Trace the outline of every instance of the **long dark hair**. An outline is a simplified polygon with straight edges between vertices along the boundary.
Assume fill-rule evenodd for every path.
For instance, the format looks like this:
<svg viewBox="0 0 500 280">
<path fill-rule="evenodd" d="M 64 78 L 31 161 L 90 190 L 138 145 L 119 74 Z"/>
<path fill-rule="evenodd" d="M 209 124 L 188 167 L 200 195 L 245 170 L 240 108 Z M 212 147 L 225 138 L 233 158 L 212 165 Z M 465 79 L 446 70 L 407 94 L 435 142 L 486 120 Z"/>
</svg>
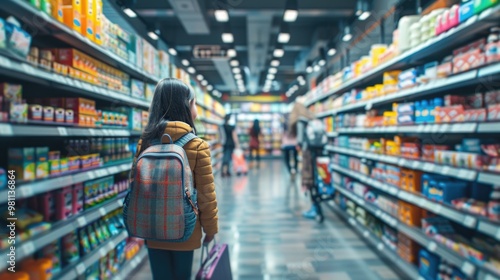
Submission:
<svg viewBox="0 0 500 280">
<path fill-rule="evenodd" d="M 255 119 L 253 125 L 251 129 L 251 136 L 255 137 L 259 136 L 260 132 L 261 134 L 260 124 L 258 119 Z"/>
<path fill-rule="evenodd" d="M 149 146 L 156 140 L 160 140 L 166 128 L 167 122 L 172 121 L 180 121 L 190 125 L 194 130 L 194 123 L 190 108 L 190 103 L 194 100 L 195 96 L 189 87 L 180 80 L 171 78 L 167 78 L 160 81 L 156 86 L 153 99 L 150 106 L 148 123 L 143 133 L 142 138 L 143 143 L 141 149 L 142 151 Z"/>
</svg>

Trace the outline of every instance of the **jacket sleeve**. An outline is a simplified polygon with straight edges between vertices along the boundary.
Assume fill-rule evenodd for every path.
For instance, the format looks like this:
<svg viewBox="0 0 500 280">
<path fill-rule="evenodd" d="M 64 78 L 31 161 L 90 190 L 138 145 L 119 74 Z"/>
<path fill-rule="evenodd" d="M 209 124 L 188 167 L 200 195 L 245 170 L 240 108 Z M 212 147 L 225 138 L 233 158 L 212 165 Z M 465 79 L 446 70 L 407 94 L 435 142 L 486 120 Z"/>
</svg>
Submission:
<svg viewBox="0 0 500 280">
<path fill-rule="evenodd" d="M 204 232 L 208 235 L 215 235 L 218 231 L 218 212 L 214 180 L 212 169 L 211 157 L 208 143 L 204 141 L 198 146 L 196 161 L 194 171 L 193 170 L 195 184 L 197 191 L 197 198 L 200 215 L 200 221 Z"/>
</svg>

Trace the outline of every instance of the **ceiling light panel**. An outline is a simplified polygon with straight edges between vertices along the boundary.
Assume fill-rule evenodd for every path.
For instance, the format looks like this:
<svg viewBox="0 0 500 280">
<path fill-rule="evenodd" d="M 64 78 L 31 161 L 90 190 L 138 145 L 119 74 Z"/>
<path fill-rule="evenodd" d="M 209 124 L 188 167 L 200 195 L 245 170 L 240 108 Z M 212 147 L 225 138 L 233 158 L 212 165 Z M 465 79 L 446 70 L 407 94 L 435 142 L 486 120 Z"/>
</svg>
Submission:
<svg viewBox="0 0 500 280">
<path fill-rule="evenodd" d="M 281 43 L 288 43 L 290 40 L 290 34 L 288 33 L 279 33 L 278 38 L 278 42 Z"/>
<path fill-rule="evenodd" d="M 234 42 L 234 38 L 232 33 L 223 33 L 222 36 L 222 41 L 225 43 L 232 43 Z"/>
<path fill-rule="evenodd" d="M 284 56 L 284 50 L 282 49 L 275 49 L 273 53 L 274 57 L 278 57 L 279 58 Z"/>
<path fill-rule="evenodd" d="M 214 14 L 217 21 L 220 22 L 225 22 L 229 21 L 229 15 L 227 10 L 215 10 Z"/>
<path fill-rule="evenodd" d="M 270 67 L 268 72 L 272 74 L 276 74 L 278 72 L 277 68 L 272 67 L 271 69 Z"/>
<path fill-rule="evenodd" d="M 272 60 L 270 64 L 272 65 L 270 66 L 277 67 L 280 65 L 280 61 L 276 59 L 274 60 Z"/>
</svg>

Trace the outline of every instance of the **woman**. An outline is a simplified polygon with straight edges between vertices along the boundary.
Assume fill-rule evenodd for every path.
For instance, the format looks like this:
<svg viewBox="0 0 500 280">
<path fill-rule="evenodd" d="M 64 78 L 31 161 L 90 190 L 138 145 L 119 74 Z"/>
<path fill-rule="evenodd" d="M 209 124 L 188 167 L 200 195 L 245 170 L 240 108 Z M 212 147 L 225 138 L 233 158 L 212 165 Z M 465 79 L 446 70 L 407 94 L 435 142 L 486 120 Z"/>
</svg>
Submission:
<svg viewBox="0 0 500 280">
<path fill-rule="evenodd" d="M 251 162 L 253 161 L 254 157 L 253 153 L 255 152 L 256 154 L 256 167 L 259 168 L 260 162 L 260 151 L 259 153 L 260 147 L 260 138 L 262 134 L 261 131 L 259 120 L 255 119 L 253 125 L 250 130 L 249 132 L 250 138 L 250 144 L 249 142 L 250 152 L 249 156 Z"/>
<path fill-rule="evenodd" d="M 288 126 L 285 122 L 284 129 L 284 130 L 282 142 L 282 150 L 284 157 L 285 163 L 288 171 L 291 175 L 295 175 L 297 170 L 298 164 L 298 154 L 297 145 L 298 145 L 296 137 L 292 135 L 291 131 L 288 128 Z M 290 162 L 291 158 L 291 155 L 293 155 L 294 164 L 292 169 L 292 166 Z"/>
<path fill-rule="evenodd" d="M 194 184 L 198 194 L 197 199 L 199 210 L 199 216 L 192 236 L 185 242 L 176 243 L 153 241 L 147 241 L 148 252 L 153 279 L 157 280 L 164 279 L 190 279 L 192 268 L 194 250 L 201 247 L 202 229 L 205 233 L 204 243 L 209 243 L 218 231 L 218 211 L 209 145 L 200 138 L 196 138 L 184 146 L 193 175 Z M 187 85 L 176 79 L 162 79 L 156 87 L 149 113 L 149 120 L 142 137 L 138 148 L 142 153 L 151 143 L 165 134 L 171 135 L 173 142 L 194 129 L 194 121 L 197 116 L 197 110 L 194 92 Z"/>
<path fill-rule="evenodd" d="M 223 147 L 224 150 L 222 166 L 222 175 L 223 177 L 227 176 L 231 176 L 230 171 L 230 166 L 234 149 L 239 146 L 238 137 L 234 126 L 230 125 L 229 122 L 231 116 L 226 114 L 225 118 L 225 122 L 223 127 L 225 134 L 226 138 Z"/>
</svg>

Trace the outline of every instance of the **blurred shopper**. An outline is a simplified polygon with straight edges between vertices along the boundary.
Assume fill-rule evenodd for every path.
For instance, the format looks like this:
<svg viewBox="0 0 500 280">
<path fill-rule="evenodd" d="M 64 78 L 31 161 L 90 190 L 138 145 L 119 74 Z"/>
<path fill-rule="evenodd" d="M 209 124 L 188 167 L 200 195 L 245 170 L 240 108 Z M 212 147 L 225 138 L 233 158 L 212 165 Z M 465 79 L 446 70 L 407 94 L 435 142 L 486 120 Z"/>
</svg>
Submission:
<svg viewBox="0 0 500 280">
<path fill-rule="evenodd" d="M 297 147 L 298 143 L 296 138 L 293 134 L 292 136 L 291 130 L 288 128 L 288 124 L 285 122 L 284 126 L 284 130 L 282 142 L 282 150 L 284 157 L 285 162 L 287 169 L 291 175 L 295 175 L 297 171 L 298 165 L 298 152 Z M 291 158 L 291 155 L 294 161 L 293 168 L 290 162 Z"/>
<path fill-rule="evenodd" d="M 298 122 L 302 120 L 307 121 L 314 119 L 314 116 L 312 112 L 310 112 L 304 104 L 305 98 L 302 96 L 297 98 L 293 108 L 290 114 L 289 127 L 292 136 L 297 137 L 297 126 Z M 306 149 L 302 149 L 302 173 L 301 171 L 302 188 L 307 191 L 314 187 L 313 168 L 315 167 L 311 164 L 312 158 L 311 153 Z M 314 219 L 317 214 L 317 210 L 313 203 L 310 210 L 303 213 L 303 217 Z M 305 147 L 304 143 L 299 143 L 299 147 Z"/>
<path fill-rule="evenodd" d="M 187 155 L 195 184 L 199 213 L 193 233 L 187 241 L 181 242 L 146 241 L 152 274 L 155 280 L 172 279 L 191 279 L 194 249 L 201 248 L 202 228 L 206 235 L 203 242 L 208 243 L 213 240 L 215 235 L 218 231 L 218 212 L 214 181 L 209 144 L 200 138 L 195 138 L 183 146 Z M 149 113 L 149 120 L 137 149 L 142 152 L 155 143 L 159 143 L 163 135 L 168 134 L 174 142 L 190 132 L 194 132 L 194 121 L 197 116 L 197 110 L 194 92 L 185 84 L 179 80 L 167 78 L 160 81 L 155 90 Z"/>
<path fill-rule="evenodd" d="M 225 134 L 225 142 L 223 146 L 224 152 L 223 156 L 222 169 L 222 175 L 223 177 L 227 176 L 231 176 L 230 167 L 234 150 L 235 148 L 239 147 L 239 143 L 237 133 L 235 127 L 229 124 L 230 119 L 231 115 L 227 114 L 225 118 L 225 122 L 223 127 Z"/>
<path fill-rule="evenodd" d="M 254 151 L 255 153 L 256 163 L 256 167 L 259 168 L 260 162 L 260 139 L 262 135 L 259 120 L 255 119 L 253 125 L 250 130 L 249 132 L 250 138 L 249 149 L 250 165 L 252 165 L 252 161 L 254 160 Z"/>
</svg>

